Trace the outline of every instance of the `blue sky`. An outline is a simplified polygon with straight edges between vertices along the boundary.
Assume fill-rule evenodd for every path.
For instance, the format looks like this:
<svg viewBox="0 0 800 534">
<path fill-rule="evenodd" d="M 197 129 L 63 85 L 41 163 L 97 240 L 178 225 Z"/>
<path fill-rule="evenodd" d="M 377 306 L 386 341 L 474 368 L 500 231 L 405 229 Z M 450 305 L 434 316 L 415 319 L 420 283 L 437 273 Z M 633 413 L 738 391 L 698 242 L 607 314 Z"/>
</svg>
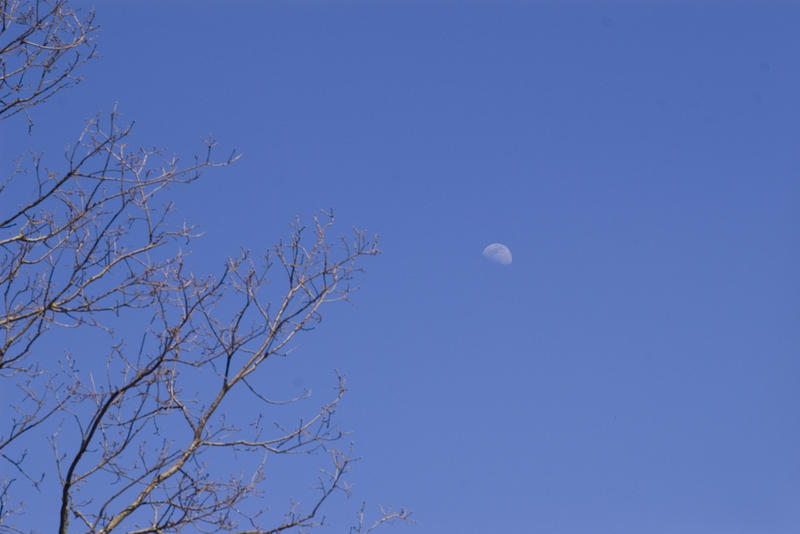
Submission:
<svg viewBox="0 0 800 534">
<path fill-rule="evenodd" d="M 364 458 L 353 474 L 357 499 L 412 508 L 417 524 L 390 528 L 389 532 L 440 533 L 793 533 L 800 522 L 800 334 L 798 309 L 800 260 L 800 38 L 797 6 L 760 3 L 681 5 L 622 3 L 563 4 L 281 3 L 129 3 L 97 5 L 100 57 L 85 69 L 85 82 L 35 113 L 37 128 L 29 139 L 2 131 L 8 153 L 30 144 L 57 154 L 76 134 L 83 120 L 118 103 L 126 117 L 137 120 L 135 142 L 164 147 L 188 157 L 208 132 L 243 159 L 174 194 L 180 213 L 207 232 L 193 254 L 197 270 L 217 273 L 227 254 L 270 246 L 287 232 L 290 219 L 334 207 L 342 234 L 354 224 L 381 235 L 382 256 L 368 260 L 353 304 L 330 307 L 320 328 L 303 338 L 275 381 L 325 392 L 336 368 L 345 373 L 351 390 L 338 416 Z M 480 253 L 491 242 L 507 243 L 515 258 L 509 267 L 488 263 Z"/>
</svg>

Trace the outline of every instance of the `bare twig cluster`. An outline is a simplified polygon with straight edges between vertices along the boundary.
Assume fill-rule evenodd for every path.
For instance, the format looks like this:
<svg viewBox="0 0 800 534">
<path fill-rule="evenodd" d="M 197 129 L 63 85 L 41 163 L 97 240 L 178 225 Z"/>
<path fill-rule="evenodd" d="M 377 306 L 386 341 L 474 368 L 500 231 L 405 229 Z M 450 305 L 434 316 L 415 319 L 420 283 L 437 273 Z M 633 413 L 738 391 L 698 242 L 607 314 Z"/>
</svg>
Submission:
<svg viewBox="0 0 800 534">
<path fill-rule="evenodd" d="M 287 239 L 261 254 L 246 251 L 227 261 L 218 276 L 197 276 L 189 267 L 186 253 L 198 232 L 176 218 L 170 192 L 177 186 L 195 181 L 206 169 L 233 164 L 238 155 L 217 159 L 214 141 L 207 141 L 202 155 L 186 166 L 162 151 L 130 148 L 131 125 L 121 124 L 116 108 L 107 119 L 91 119 L 57 166 L 38 155 L 21 159 L 0 185 L 0 395 L 5 403 L 0 420 L 0 532 L 27 532 L 33 515 L 51 514 L 50 524 L 60 532 L 246 532 L 251 533 L 302 532 L 325 523 L 322 507 L 337 491 L 350 492 L 345 477 L 355 460 L 350 449 L 336 446 L 344 435 L 332 418 L 347 388 L 341 375 L 331 398 L 307 413 L 308 395 L 275 400 L 261 383 L 268 363 L 289 353 L 297 335 L 314 328 L 326 303 L 349 299 L 361 257 L 378 254 L 377 241 L 358 230 L 346 239 L 330 239 L 333 212 L 321 212 L 308 227 L 296 220 Z M 63 0 L 30 2 L 0 0 L 0 118 L 24 111 L 78 80 L 76 69 L 92 55 L 92 15 L 81 19 Z M 276 458 L 316 453 L 331 466 L 320 472 L 315 493 L 301 501 L 279 501 L 266 469 Z M 368 524 L 363 506 L 350 532 L 366 533 L 385 523 L 408 519 L 408 512 L 381 509 L 377 519 Z M 45 503 L 32 506 L 31 496 L 46 495 Z"/>
<path fill-rule="evenodd" d="M 28 108 L 43 102 L 57 92 L 80 81 L 78 74 L 80 66 L 93 57 L 95 50 L 93 42 L 96 30 L 93 24 L 94 14 L 81 15 L 64 0 L 0 0 L 0 120 L 22 112 L 27 113 Z"/>
</svg>

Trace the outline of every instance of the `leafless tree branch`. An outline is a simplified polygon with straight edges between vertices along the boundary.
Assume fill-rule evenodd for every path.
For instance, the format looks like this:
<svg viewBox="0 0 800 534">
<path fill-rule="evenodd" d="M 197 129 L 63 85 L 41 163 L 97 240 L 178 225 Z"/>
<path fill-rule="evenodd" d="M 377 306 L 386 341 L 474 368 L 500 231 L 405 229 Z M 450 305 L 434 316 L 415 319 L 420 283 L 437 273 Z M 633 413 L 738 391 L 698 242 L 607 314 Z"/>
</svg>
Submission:
<svg viewBox="0 0 800 534">
<path fill-rule="evenodd" d="M 0 0 L 0 119 L 11 117 L 45 101 L 58 91 L 80 82 L 79 70 L 82 65 L 95 55 L 94 39 L 97 31 L 94 21 L 94 12 L 82 15 L 71 7 L 66 0 Z"/>
<path fill-rule="evenodd" d="M 336 448 L 344 435 L 333 418 L 347 387 L 341 374 L 331 399 L 310 408 L 310 393 L 279 401 L 261 385 L 271 361 L 289 355 L 299 334 L 316 328 L 328 303 L 350 299 L 362 258 L 378 254 L 377 239 L 357 229 L 347 238 L 332 239 L 333 212 L 322 212 L 307 226 L 295 220 L 286 239 L 260 253 L 246 251 L 224 262 L 217 277 L 194 274 L 184 251 L 199 234 L 176 216 L 172 200 L 175 188 L 196 181 L 206 169 L 231 165 L 239 155 L 217 158 L 215 141 L 207 140 L 202 154 L 187 165 L 161 150 L 130 148 L 132 124 L 123 123 L 115 107 L 109 116 L 91 119 L 57 163 L 37 153 L 20 160 L 0 185 L 0 386 L 11 402 L 9 417 L 0 418 L 0 532 L 23 532 L 22 519 L 32 511 L 23 501 L 30 492 L 48 491 L 56 496 L 58 531 L 162 533 L 182 531 L 271 533 L 308 530 L 323 524 L 322 508 L 337 491 L 350 492 L 345 478 L 355 460 L 350 450 Z M 93 13 L 81 18 L 64 0 L 0 0 L 0 119 L 22 112 L 78 81 L 76 69 L 93 55 Z M 267 469 L 276 459 L 326 457 L 330 467 L 321 470 L 313 498 L 289 503 L 287 513 L 277 516 L 269 510 L 278 505 Z M 367 526 L 362 507 L 355 532 L 366 532 L 397 519 L 408 519 L 408 513 L 381 509 L 379 518 Z M 53 455 L 46 459 L 40 455 L 45 436 Z M 49 354 L 55 341 L 64 347 L 59 358 Z"/>
</svg>

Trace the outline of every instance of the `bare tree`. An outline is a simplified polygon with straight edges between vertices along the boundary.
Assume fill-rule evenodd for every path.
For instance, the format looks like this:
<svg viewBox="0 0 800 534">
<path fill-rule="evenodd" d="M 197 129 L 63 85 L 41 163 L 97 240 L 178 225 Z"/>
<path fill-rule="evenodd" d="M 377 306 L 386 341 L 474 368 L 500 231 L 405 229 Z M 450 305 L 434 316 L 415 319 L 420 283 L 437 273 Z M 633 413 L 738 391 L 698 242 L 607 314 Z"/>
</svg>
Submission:
<svg viewBox="0 0 800 534">
<path fill-rule="evenodd" d="M 60 533 L 216 531 L 259 533 L 306 530 L 324 524 L 323 506 L 338 491 L 349 492 L 345 478 L 354 460 L 351 448 L 337 446 L 344 436 L 331 418 L 347 388 L 340 375 L 331 398 L 302 418 L 308 395 L 283 400 L 271 398 L 261 379 L 270 361 L 288 354 L 297 336 L 318 324 L 324 304 L 349 299 L 361 257 L 378 254 L 377 241 L 361 231 L 339 240 L 328 237 L 334 214 L 321 212 L 308 227 L 295 220 L 287 239 L 261 254 L 246 251 L 226 261 L 218 276 L 198 276 L 187 265 L 186 251 L 198 233 L 176 217 L 171 199 L 175 188 L 196 181 L 204 170 L 233 164 L 238 155 L 217 159 L 214 141 L 207 141 L 203 154 L 187 166 L 160 150 L 129 149 L 131 126 L 120 124 L 116 108 L 107 119 L 92 119 L 67 151 L 59 169 L 45 163 L 41 156 L 20 159 L 0 188 L 0 392 L 11 401 L 0 420 L 0 532 L 25 532 L 34 509 L 26 499 L 35 492 L 54 497 L 35 507 L 36 515 L 50 514 Z M 82 18 L 62 0 L 48 2 L 0 1 L 0 118 L 24 111 L 78 80 L 76 69 L 93 54 L 93 15 Z M 277 458 L 312 454 L 330 465 L 318 475 L 315 494 L 304 502 L 278 502 L 266 468 Z M 363 505 L 350 532 L 367 532 L 396 519 L 408 519 L 408 512 L 381 508 L 376 520 L 368 524 Z M 58 357 L 51 352 L 55 342 L 66 348 Z M 52 454 L 41 457 L 45 439 Z"/>
</svg>

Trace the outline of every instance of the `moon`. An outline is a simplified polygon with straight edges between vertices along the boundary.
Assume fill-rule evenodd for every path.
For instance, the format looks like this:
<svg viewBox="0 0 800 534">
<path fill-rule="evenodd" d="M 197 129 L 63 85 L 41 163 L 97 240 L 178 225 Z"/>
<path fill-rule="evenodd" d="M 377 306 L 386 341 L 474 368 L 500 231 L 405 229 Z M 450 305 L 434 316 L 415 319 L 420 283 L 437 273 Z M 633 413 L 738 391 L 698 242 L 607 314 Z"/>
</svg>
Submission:
<svg viewBox="0 0 800 534">
<path fill-rule="evenodd" d="M 485 247 L 482 254 L 486 258 L 491 261 L 504 265 L 510 265 L 512 262 L 512 255 L 510 250 L 506 245 L 499 243 L 492 243 Z"/>
</svg>

